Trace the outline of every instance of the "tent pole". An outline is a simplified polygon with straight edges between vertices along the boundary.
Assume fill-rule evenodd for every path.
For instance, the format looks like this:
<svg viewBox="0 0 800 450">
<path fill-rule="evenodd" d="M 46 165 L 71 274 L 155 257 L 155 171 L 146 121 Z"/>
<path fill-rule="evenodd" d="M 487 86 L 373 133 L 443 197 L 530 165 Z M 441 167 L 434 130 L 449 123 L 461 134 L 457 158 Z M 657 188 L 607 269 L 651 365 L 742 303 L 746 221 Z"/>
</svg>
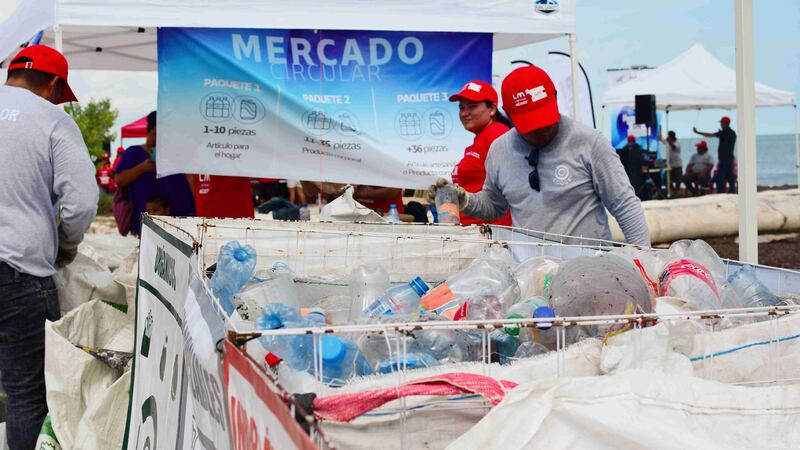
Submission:
<svg viewBox="0 0 800 450">
<path fill-rule="evenodd" d="M 793 105 L 794 110 L 795 122 L 795 133 L 796 155 L 797 159 L 796 163 L 797 175 L 797 179 L 798 187 L 800 187 L 800 121 L 798 121 L 798 113 L 797 104 Z"/>
<path fill-rule="evenodd" d="M 669 163 L 670 155 L 669 156 L 670 150 L 669 144 L 665 146 L 666 153 L 665 158 L 667 160 L 666 175 L 666 184 L 667 198 L 672 198 L 671 185 L 671 167 Z M 669 132 L 669 111 L 668 106 L 665 109 L 665 128 L 668 135 Z M 664 130 L 658 130 L 661 132 L 658 134 L 663 135 Z M 661 142 L 659 142 L 659 149 L 661 145 Z"/>
<path fill-rule="evenodd" d="M 57 24 L 53 26 L 55 46 L 56 50 L 63 54 L 63 34 L 62 27 Z"/>
<path fill-rule="evenodd" d="M 753 11 L 752 0 L 735 0 L 736 88 L 739 155 L 739 260 L 753 264 L 758 264 L 758 202 L 756 190 L 757 181 L 755 123 L 754 41 L 753 36 Z"/>
<path fill-rule="evenodd" d="M 572 109 L 573 119 L 580 122 L 578 90 L 578 67 L 576 45 L 576 34 L 572 32 L 569 36 L 570 57 L 571 67 L 572 93 Z"/>
</svg>

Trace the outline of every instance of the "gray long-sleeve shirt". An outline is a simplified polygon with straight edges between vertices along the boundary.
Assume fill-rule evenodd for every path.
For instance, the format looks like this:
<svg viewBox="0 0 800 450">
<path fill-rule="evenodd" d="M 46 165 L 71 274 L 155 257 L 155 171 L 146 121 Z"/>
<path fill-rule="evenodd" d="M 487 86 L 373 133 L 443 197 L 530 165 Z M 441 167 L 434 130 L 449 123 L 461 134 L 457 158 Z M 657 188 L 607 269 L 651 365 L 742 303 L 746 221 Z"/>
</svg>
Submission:
<svg viewBox="0 0 800 450">
<path fill-rule="evenodd" d="M 0 260 L 21 272 L 40 277 L 54 274 L 59 240 L 66 244 L 78 245 L 95 216 L 99 192 L 95 180 L 95 172 L 78 126 L 63 110 L 24 88 L 0 86 L 0 198 Z M 60 208 L 60 225 L 57 215 Z"/>
<path fill-rule="evenodd" d="M 636 196 L 617 154 L 601 133 L 562 115 L 558 132 L 553 140 L 539 151 L 538 167 L 541 189 L 539 193 L 530 187 L 528 178 L 532 169 L 526 159 L 532 148 L 515 129 L 495 140 L 490 149 L 486 163 L 487 176 L 482 191 L 471 197 L 464 213 L 474 217 L 489 220 L 501 217 L 510 206 L 514 226 L 539 231 L 588 238 L 611 240 L 611 236 L 606 209 L 615 217 L 625 235 L 628 243 L 650 246 L 649 232 L 640 201 Z"/>
</svg>

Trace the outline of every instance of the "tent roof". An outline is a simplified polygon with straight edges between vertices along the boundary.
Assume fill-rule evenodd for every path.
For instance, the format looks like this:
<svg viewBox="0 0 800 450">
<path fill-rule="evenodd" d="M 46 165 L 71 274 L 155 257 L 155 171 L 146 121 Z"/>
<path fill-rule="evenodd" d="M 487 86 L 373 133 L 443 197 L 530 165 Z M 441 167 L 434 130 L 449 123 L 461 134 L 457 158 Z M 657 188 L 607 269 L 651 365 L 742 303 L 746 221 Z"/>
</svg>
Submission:
<svg viewBox="0 0 800 450">
<path fill-rule="evenodd" d="M 542 0 L 530 1 L 508 0 L 406 0 L 399 2 L 392 0 L 294 0 L 290 2 L 283 0 L 227 0 L 223 2 L 216 0 L 151 0 L 147 2 L 132 0 L 25 0 L 5 23 L 0 24 L 0 58 L 4 57 L 40 30 L 47 30 L 42 43 L 54 45 L 52 25 L 61 26 L 65 51 L 72 69 L 141 70 L 155 71 L 157 67 L 155 27 L 262 28 L 294 29 L 385 30 L 457 32 L 487 32 L 495 34 L 494 49 L 501 50 L 575 33 L 576 0 Z M 556 4 L 558 9 L 550 14 L 544 11 Z"/>
<path fill-rule="evenodd" d="M 700 44 L 695 45 L 674 59 L 640 77 L 621 84 L 607 91 L 603 98 L 603 105 L 633 105 L 636 95 L 652 94 L 656 96 L 657 108 L 670 111 L 679 110 L 709 108 L 736 109 L 736 72 L 723 64 L 712 55 Z M 756 82 L 756 106 L 789 106 L 797 104 L 793 93 L 773 88 Z"/>
<path fill-rule="evenodd" d="M 123 126 L 121 130 L 121 138 L 139 138 L 147 136 L 147 116 L 143 117 Z"/>
</svg>

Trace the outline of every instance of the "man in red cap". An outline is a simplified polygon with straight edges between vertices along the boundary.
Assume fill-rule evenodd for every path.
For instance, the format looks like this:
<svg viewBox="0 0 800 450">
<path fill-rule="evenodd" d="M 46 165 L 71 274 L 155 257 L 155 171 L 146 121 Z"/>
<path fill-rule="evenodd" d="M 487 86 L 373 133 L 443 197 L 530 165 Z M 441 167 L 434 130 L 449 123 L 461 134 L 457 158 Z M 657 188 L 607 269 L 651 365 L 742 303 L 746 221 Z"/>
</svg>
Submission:
<svg viewBox="0 0 800 450">
<path fill-rule="evenodd" d="M 56 321 L 60 315 L 58 298 L 52 275 L 76 256 L 78 246 L 95 215 L 98 196 L 94 167 L 78 126 L 57 104 L 77 100 L 67 82 L 68 67 L 64 56 L 49 47 L 37 45 L 23 49 L 9 62 L 7 83 L 0 87 L 0 136 L 4 137 L 0 151 L 0 290 L 0 379 L 7 394 L 7 441 L 11 449 L 33 449 L 47 409 L 44 370 L 44 320 Z"/>
<path fill-rule="evenodd" d="M 699 188 L 709 186 L 711 179 L 710 173 L 714 166 L 714 160 L 711 154 L 708 153 L 708 148 L 706 140 L 702 140 L 696 144 L 697 153 L 692 156 L 686 170 L 684 181 L 691 193 L 696 196 L 700 193 Z"/>
<path fill-rule="evenodd" d="M 645 191 L 641 188 L 644 186 L 645 179 L 643 170 L 645 166 L 644 151 L 640 145 L 636 142 L 636 137 L 632 135 L 628 135 L 627 142 L 625 146 L 617 150 L 618 155 L 630 182 L 640 200 Z"/>
<path fill-rule="evenodd" d="M 629 243 L 650 246 L 650 238 L 642 207 L 613 148 L 601 133 L 569 118 L 559 114 L 554 83 L 543 70 L 533 65 L 513 70 L 502 83 L 503 108 L 516 127 L 493 142 L 486 161 L 487 176 L 482 190 L 474 195 L 456 186 L 462 211 L 471 216 L 489 220 L 500 218 L 510 207 L 513 226 L 546 232 L 595 239 L 611 239 L 606 209 L 615 217 Z M 448 181 L 441 179 L 427 191 L 429 196 Z"/>
<path fill-rule="evenodd" d="M 720 130 L 714 133 L 702 132 L 693 127 L 693 131 L 698 134 L 708 138 L 715 137 L 719 138 L 718 151 L 719 167 L 716 177 L 717 192 L 721 193 L 725 192 L 733 193 L 737 192 L 737 178 L 734 171 L 734 149 L 737 137 L 736 133 L 730 126 L 731 121 L 729 117 L 725 116 L 720 119 Z M 726 192 L 726 182 L 730 186 Z"/>
</svg>

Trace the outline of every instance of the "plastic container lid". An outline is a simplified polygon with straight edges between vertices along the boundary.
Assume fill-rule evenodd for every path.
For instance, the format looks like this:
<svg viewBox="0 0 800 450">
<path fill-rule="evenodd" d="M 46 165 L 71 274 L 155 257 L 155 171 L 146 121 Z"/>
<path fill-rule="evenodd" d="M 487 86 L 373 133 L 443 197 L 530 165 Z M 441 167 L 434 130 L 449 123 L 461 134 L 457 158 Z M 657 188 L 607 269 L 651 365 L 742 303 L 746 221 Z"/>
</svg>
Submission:
<svg viewBox="0 0 800 450">
<path fill-rule="evenodd" d="M 548 306 L 539 306 L 534 310 L 533 317 L 536 318 L 552 318 L 556 317 L 554 310 Z M 537 328 L 546 330 L 552 327 L 552 322 L 537 322 Z"/>
<path fill-rule="evenodd" d="M 276 329 L 283 328 L 284 324 L 282 319 L 278 315 L 274 314 L 263 315 L 259 322 L 260 326 L 266 329 Z"/>
<path fill-rule="evenodd" d="M 409 284 L 415 291 L 420 297 L 424 296 L 430 289 L 428 285 L 419 277 L 415 277 Z"/>
<path fill-rule="evenodd" d="M 321 352 L 323 363 L 338 363 L 344 359 L 346 349 L 344 343 L 338 338 L 333 336 L 323 335 L 321 339 Z"/>
<path fill-rule="evenodd" d="M 248 253 L 245 248 L 241 247 L 240 247 L 235 250 L 234 249 L 233 255 L 236 260 L 242 262 L 248 259 Z"/>
<path fill-rule="evenodd" d="M 518 327 L 506 327 L 508 328 L 504 328 L 505 332 L 510 335 L 514 336 L 518 336 L 520 332 L 520 328 Z M 512 314 L 507 317 L 509 319 L 521 319 L 525 318 L 523 315 L 514 313 L 516 314 Z"/>
</svg>

